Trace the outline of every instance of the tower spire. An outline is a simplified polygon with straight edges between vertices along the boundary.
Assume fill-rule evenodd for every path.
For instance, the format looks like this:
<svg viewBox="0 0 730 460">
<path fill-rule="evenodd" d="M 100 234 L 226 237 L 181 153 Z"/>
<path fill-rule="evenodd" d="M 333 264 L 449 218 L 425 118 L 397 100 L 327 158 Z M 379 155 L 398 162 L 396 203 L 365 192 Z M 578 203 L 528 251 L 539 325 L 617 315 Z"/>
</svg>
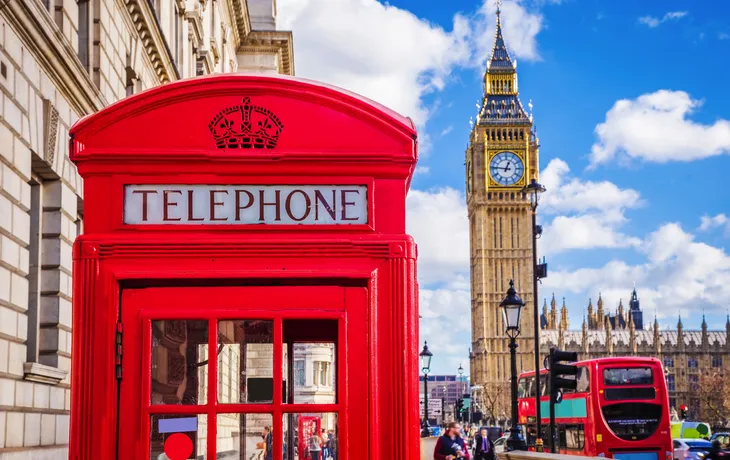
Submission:
<svg viewBox="0 0 730 460">
<path fill-rule="evenodd" d="M 496 2 L 497 6 L 496 17 L 496 26 L 495 37 L 491 56 L 487 64 L 487 72 L 494 70 L 505 70 L 514 71 L 515 66 L 510 57 L 506 47 L 502 32 L 501 23 L 501 0 Z"/>
</svg>

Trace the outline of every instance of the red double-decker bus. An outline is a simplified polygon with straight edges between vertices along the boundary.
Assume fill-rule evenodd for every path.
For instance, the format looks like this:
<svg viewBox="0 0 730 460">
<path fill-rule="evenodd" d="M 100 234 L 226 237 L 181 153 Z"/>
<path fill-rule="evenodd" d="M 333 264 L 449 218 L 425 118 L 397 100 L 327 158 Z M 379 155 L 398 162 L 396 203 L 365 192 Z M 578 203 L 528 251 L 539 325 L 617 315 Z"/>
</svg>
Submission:
<svg viewBox="0 0 730 460">
<path fill-rule="evenodd" d="M 599 456 L 624 460 L 671 460 L 673 456 L 667 389 L 662 366 L 658 359 L 626 357 L 594 359 L 575 363 L 578 369 L 576 390 L 564 391 L 562 401 L 555 406 L 559 451 L 568 455 Z M 535 371 L 520 374 L 518 388 L 519 420 L 529 446 L 534 449 L 536 435 L 535 412 Z M 549 434 L 549 400 L 546 389 L 547 371 L 541 370 L 541 411 L 543 438 L 547 449 Z"/>
</svg>

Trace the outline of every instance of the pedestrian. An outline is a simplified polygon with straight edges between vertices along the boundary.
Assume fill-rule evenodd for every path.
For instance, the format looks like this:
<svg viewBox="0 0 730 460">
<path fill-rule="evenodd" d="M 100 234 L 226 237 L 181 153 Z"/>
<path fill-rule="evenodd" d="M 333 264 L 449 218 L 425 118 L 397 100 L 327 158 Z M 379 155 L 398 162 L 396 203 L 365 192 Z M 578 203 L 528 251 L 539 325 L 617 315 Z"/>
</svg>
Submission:
<svg viewBox="0 0 730 460">
<path fill-rule="evenodd" d="M 311 460 L 321 460 L 322 440 L 315 429 L 312 434 L 308 441 L 308 449 L 310 453 Z"/>
<path fill-rule="evenodd" d="M 329 441 L 326 434 L 326 430 L 325 429 L 321 429 L 322 449 L 322 460 L 327 460 L 330 456 Z"/>
<path fill-rule="evenodd" d="M 486 427 L 483 427 L 480 431 L 475 437 L 474 460 L 496 460 L 493 441 L 489 439 L 488 434 Z"/>
<path fill-rule="evenodd" d="M 264 433 L 265 451 L 264 458 L 266 460 L 273 460 L 273 439 L 270 426 L 264 426 Z"/>
<path fill-rule="evenodd" d="M 329 456 L 332 460 L 335 460 L 335 455 L 334 451 L 335 447 L 334 444 L 334 437 L 333 430 L 329 430 L 327 436 L 327 444 Z"/>
<path fill-rule="evenodd" d="M 433 459 L 438 460 L 472 459 L 470 455 L 463 439 L 460 435 L 461 427 L 458 422 L 450 422 L 447 426 L 444 435 L 439 437 L 434 450 Z"/>
</svg>

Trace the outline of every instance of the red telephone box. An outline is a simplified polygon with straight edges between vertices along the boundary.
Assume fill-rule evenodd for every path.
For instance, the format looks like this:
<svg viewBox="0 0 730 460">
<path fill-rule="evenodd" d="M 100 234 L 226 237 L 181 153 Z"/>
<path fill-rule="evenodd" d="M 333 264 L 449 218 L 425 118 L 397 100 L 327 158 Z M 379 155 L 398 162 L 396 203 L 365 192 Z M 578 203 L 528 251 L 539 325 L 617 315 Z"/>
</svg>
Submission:
<svg viewBox="0 0 730 460">
<path fill-rule="evenodd" d="M 317 435 L 321 433 L 321 421 L 319 417 L 307 416 L 299 417 L 298 424 L 299 425 L 298 432 L 299 433 L 297 445 L 298 445 L 298 451 L 297 460 L 311 460 L 311 455 L 308 446 L 309 441 L 312 436 Z"/>
<path fill-rule="evenodd" d="M 84 180 L 85 231 L 74 247 L 74 306 L 70 459 L 247 459 L 268 447 L 276 459 L 294 460 L 300 420 L 316 416 L 320 428 L 333 435 L 335 460 L 414 459 L 419 457 L 417 297 L 415 244 L 405 232 L 405 199 L 416 162 L 416 134 L 412 121 L 361 97 L 323 84 L 291 78 L 267 76 L 219 75 L 169 84 L 132 96 L 78 122 L 71 130 L 71 156 Z"/>
</svg>

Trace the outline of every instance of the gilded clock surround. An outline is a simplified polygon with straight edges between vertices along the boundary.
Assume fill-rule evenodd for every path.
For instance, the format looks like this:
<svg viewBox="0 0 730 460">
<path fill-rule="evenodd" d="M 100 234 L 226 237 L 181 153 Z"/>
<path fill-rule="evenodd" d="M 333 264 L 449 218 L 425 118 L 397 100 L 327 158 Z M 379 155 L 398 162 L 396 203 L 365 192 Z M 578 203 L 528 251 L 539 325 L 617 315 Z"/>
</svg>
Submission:
<svg viewBox="0 0 730 460">
<path fill-rule="evenodd" d="M 470 372 L 472 384 L 483 388 L 484 394 L 476 396 L 476 403 L 487 409 L 485 394 L 498 395 L 494 416 L 499 417 L 508 412 L 510 363 L 509 352 L 502 315 L 499 305 L 506 294 L 510 279 L 514 279 L 519 295 L 527 304 L 521 319 L 521 334 L 518 339 L 517 362 L 519 371 L 534 368 L 533 291 L 533 254 L 530 203 L 521 190 L 532 178 L 537 179 L 539 142 L 533 128 L 532 115 L 525 111 L 519 98 L 516 67 L 505 46 L 498 12 L 494 46 L 485 71 L 482 101 L 470 136 L 465 158 L 467 190 L 467 203 L 470 226 L 470 244 L 472 345 L 470 356 Z M 491 177 L 489 167 L 493 156 L 504 151 L 514 153 L 522 160 L 524 167 L 522 177 L 514 184 L 507 186 L 500 184 Z"/>
<path fill-rule="evenodd" d="M 490 149 L 487 153 L 488 161 L 485 162 L 486 176 L 488 178 L 488 188 L 505 188 L 521 190 L 527 183 L 526 177 L 527 175 L 527 159 L 524 151 L 509 149 Z M 498 155 L 506 152 L 511 153 L 518 157 L 521 161 L 524 169 L 522 175 L 514 184 L 508 185 L 501 184 L 496 180 L 494 179 L 490 170 L 490 166 L 494 158 Z"/>
</svg>

